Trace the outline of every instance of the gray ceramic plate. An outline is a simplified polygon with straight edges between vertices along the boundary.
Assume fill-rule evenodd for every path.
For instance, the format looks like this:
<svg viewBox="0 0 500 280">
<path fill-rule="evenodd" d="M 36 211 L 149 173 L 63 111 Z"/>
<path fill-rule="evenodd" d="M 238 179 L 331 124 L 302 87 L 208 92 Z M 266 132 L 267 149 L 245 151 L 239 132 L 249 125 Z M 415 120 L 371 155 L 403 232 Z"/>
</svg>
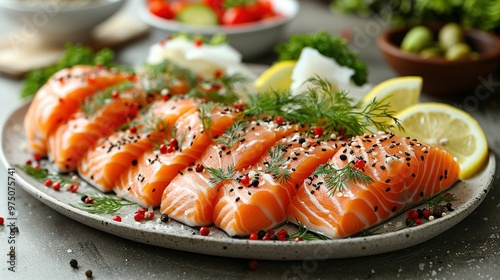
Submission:
<svg viewBox="0 0 500 280">
<path fill-rule="evenodd" d="M 374 235 L 347 238 L 339 240 L 313 241 L 253 241 L 242 239 L 231 238 L 216 228 L 212 228 L 209 237 L 200 236 L 197 229 L 191 228 L 172 221 L 165 223 L 158 223 L 155 219 L 140 223 L 134 221 L 133 216 L 138 206 L 127 206 L 117 212 L 122 218 L 123 222 L 114 222 L 111 214 L 89 214 L 70 205 L 80 202 L 81 195 L 65 191 L 54 191 L 26 174 L 20 169 L 16 167 L 16 179 L 23 189 L 53 209 L 75 220 L 99 230 L 138 242 L 174 249 L 211 255 L 243 258 L 285 260 L 346 258 L 377 254 L 405 248 L 424 242 L 447 230 L 469 215 L 484 199 L 492 185 L 495 169 L 495 156 L 491 154 L 488 162 L 482 171 L 473 178 L 456 184 L 449 190 L 458 198 L 453 203 L 455 210 L 443 217 L 419 226 L 411 227 L 404 227 L 405 213 L 373 229 Z M 6 167 L 12 167 L 23 164 L 31 155 L 25 150 L 26 143 L 23 127 L 23 119 L 29 104 L 25 104 L 16 110 L 8 117 L 1 130 L 1 150 L 2 160 Z M 82 185 L 79 192 L 95 192 L 90 186 Z M 292 226 L 285 225 L 290 234 L 298 230 Z M 155 216 L 159 216 L 158 210 Z"/>
</svg>

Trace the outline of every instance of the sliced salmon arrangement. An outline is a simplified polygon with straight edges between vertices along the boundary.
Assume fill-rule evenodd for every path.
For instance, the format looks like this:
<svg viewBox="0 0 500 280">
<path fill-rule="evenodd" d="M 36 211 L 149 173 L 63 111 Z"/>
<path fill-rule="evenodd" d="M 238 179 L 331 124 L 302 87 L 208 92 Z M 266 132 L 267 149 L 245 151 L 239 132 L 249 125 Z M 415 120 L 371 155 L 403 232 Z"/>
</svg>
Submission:
<svg viewBox="0 0 500 280">
<path fill-rule="evenodd" d="M 141 105 L 139 101 L 145 98 L 145 94 L 134 89 L 130 89 L 120 92 L 119 94 L 115 91 L 115 96 L 111 97 L 113 89 L 98 93 L 93 98 L 99 98 L 104 101 L 89 99 L 86 110 L 79 110 L 69 117 L 69 119 L 60 125 L 48 138 L 48 153 L 49 159 L 59 171 L 64 172 L 75 171 L 80 160 L 89 148 L 93 146 L 99 139 L 109 136 L 119 127 L 129 122 L 135 118 Z M 109 102 L 105 102 L 106 97 L 111 98 Z"/>
<path fill-rule="evenodd" d="M 299 133 L 282 140 L 269 150 L 257 164 L 248 169 L 248 173 L 241 174 L 239 181 L 231 181 L 220 187 L 214 211 L 214 221 L 217 226 L 232 236 L 246 236 L 259 231 L 273 228 L 285 222 L 287 218 L 286 210 L 291 200 L 295 195 L 297 187 L 302 184 L 320 164 L 326 163 L 337 149 L 336 143 L 318 143 L 312 139 L 303 138 Z M 250 175 L 250 183 L 242 184 L 241 178 Z"/>
<path fill-rule="evenodd" d="M 175 177 L 164 191 L 160 211 L 172 218 L 190 226 L 205 226 L 213 223 L 213 211 L 218 191 L 224 181 L 211 182 L 212 176 L 210 170 L 218 169 L 222 172 L 238 172 L 242 171 L 258 162 L 265 153 L 280 140 L 290 134 L 299 130 L 297 125 L 280 125 L 267 121 L 253 121 L 246 124 L 237 122 L 217 139 L 210 144 L 200 158 L 192 165 L 183 170 L 180 175 Z M 250 184 L 249 180 L 246 185 Z"/>
<path fill-rule="evenodd" d="M 440 149 L 408 139 L 386 134 L 371 135 L 359 136 L 352 139 L 331 158 L 323 172 L 304 182 L 288 207 L 288 218 L 290 222 L 295 223 L 299 222 L 309 229 L 331 238 L 339 238 L 351 235 L 386 220 L 394 215 L 414 205 L 423 199 L 445 190 L 458 180 L 459 167 L 450 154 Z M 337 175 L 347 165 L 357 165 L 361 173 L 367 175 L 371 180 L 364 182 L 349 182 L 331 186 L 327 185 L 328 178 Z"/>
<path fill-rule="evenodd" d="M 112 71 L 101 67 L 81 66 L 75 66 L 75 67 L 64 69 L 56 73 L 36 94 L 26 115 L 25 130 L 29 146 L 34 151 L 42 155 L 47 155 L 47 140 L 49 135 L 79 109 L 86 99 L 101 90 L 124 81 L 133 79 L 133 76 Z"/>
<path fill-rule="evenodd" d="M 287 222 L 304 226 L 308 230 L 330 238 L 341 238 L 353 235 L 383 222 L 452 186 L 459 179 L 460 167 L 449 153 L 434 146 L 383 132 L 368 135 L 358 131 L 356 110 L 348 111 L 344 105 L 339 106 L 343 118 L 332 121 L 336 116 L 327 105 L 317 102 L 320 95 L 311 95 L 313 103 L 300 107 L 308 99 L 282 98 L 277 93 L 272 97 L 249 98 L 249 103 L 223 102 L 228 90 L 211 82 L 198 81 L 207 90 L 219 90 L 196 96 L 197 87 L 186 82 L 182 92 L 173 89 L 151 90 L 140 85 L 141 78 L 97 67 L 78 66 L 60 71 L 41 88 L 30 105 L 24 123 L 29 149 L 43 156 L 60 172 L 77 172 L 81 178 L 102 192 L 114 192 L 117 196 L 146 208 L 158 208 L 161 213 L 185 225 L 195 227 L 214 225 L 232 236 L 244 237 L 260 231 L 273 229 Z M 286 119 L 296 108 L 309 123 Z M 318 110 L 313 114 L 307 116 L 307 110 Z M 207 97 L 217 95 L 217 102 Z M 294 100 L 300 100 L 293 104 L 285 103 Z"/>
<path fill-rule="evenodd" d="M 176 176 L 182 174 L 182 170 L 188 166 L 192 166 L 198 157 L 200 157 L 210 143 L 212 138 L 219 136 L 230 126 L 236 121 L 236 114 L 228 110 L 221 108 L 215 108 L 205 116 L 201 116 L 200 109 L 194 109 L 186 113 L 179 118 L 174 125 L 174 130 L 173 137 L 169 143 L 168 148 L 159 147 L 148 151 L 138 158 L 137 164 L 121 174 L 115 185 L 114 190 L 118 196 L 138 203 L 143 206 L 147 207 L 151 206 L 155 207 L 160 205 L 163 191 Z M 203 124 L 204 120 L 202 118 L 210 118 L 210 125 L 206 127 Z M 173 151 L 166 151 L 170 147 Z"/>
<path fill-rule="evenodd" d="M 154 143 L 159 143 L 170 139 L 170 135 L 175 123 L 180 116 L 189 111 L 194 109 L 197 103 L 196 99 L 182 98 L 176 98 L 166 101 L 160 101 L 155 102 L 142 114 L 137 117 L 125 131 L 121 130 L 116 131 L 108 137 L 100 138 L 83 156 L 78 166 L 78 172 L 82 178 L 89 182 L 101 191 L 106 192 L 112 191 L 120 175 L 132 166 L 137 165 L 139 157 L 147 151 L 153 149 Z"/>
</svg>

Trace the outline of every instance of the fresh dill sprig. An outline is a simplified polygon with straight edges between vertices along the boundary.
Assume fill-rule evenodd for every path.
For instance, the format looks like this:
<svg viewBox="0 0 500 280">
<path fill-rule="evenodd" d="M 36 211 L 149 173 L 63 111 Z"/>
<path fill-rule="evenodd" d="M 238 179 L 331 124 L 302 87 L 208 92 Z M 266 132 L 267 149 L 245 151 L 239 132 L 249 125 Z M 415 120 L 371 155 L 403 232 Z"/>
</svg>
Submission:
<svg viewBox="0 0 500 280">
<path fill-rule="evenodd" d="M 144 91 L 149 92 L 160 92 L 164 89 L 169 89 L 176 83 L 180 81 L 186 82 L 189 88 L 194 88 L 197 83 L 197 75 L 193 72 L 185 68 L 179 66 L 167 60 L 163 60 L 163 61 L 157 64 L 146 64 L 142 67 L 140 75 L 139 74 L 141 87 Z"/>
<path fill-rule="evenodd" d="M 211 177 L 209 180 L 213 187 L 217 185 L 223 181 L 228 180 L 235 180 L 234 177 L 236 172 L 235 169 L 234 165 L 228 165 L 226 169 L 222 168 L 218 168 L 210 167 L 206 166 L 204 169 L 209 173 Z"/>
<path fill-rule="evenodd" d="M 102 214 L 106 213 L 110 214 L 114 213 L 120 209 L 125 206 L 136 205 L 136 203 L 126 201 L 122 199 L 113 196 L 96 193 L 86 195 L 94 200 L 92 203 L 88 203 L 80 202 L 76 204 L 69 204 L 76 208 L 87 212 L 93 214 Z"/>
<path fill-rule="evenodd" d="M 210 138 L 212 138 L 211 131 L 211 127 L 213 123 L 212 115 L 212 111 L 216 105 L 217 104 L 209 102 L 204 104 L 199 105 L 199 112 L 200 110 L 199 116 L 202 126 L 202 130 L 207 132 Z"/>
<path fill-rule="evenodd" d="M 91 97 L 87 98 L 82 105 L 82 110 L 86 118 L 89 118 L 96 114 L 99 110 L 107 104 L 112 97 L 112 93 L 115 91 L 121 92 L 130 89 L 134 87 L 134 83 L 127 81 L 107 88 L 103 91 L 99 92 Z M 136 96 L 138 95 L 133 95 Z"/>
<path fill-rule="evenodd" d="M 362 110 L 360 113 L 360 116 L 368 126 L 372 125 L 374 127 L 379 131 L 391 131 L 396 127 L 399 129 L 403 129 L 399 120 L 394 117 L 395 111 L 389 110 L 388 96 L 380 100 L 378 100 L 375 98 L 368 103 Z"/>
<path fill-rule="evenodd" d="M 281 116 L 284 120 L 310 127 L 320 125 L 324 131 L 323 135 L 328 136 L 343 130 L 347 136 L 360 135 L 374 129 L 390 132 L 396 127 L 400 127 L 399 121 L 391 114 L 395 113 L 390 111 L 386 100 L 373 100 L 365 106 L 362 102 L 357 102 L 345 91 L 339 91 L 326 79 L 317 76 L 311 78 L 306 81 L 309 85 L 308 89 L 300 93 L 293 94 L 289 91 L 268 91 L 249 96 L 248 108 L 243 112 L 247 115 L 254 116 L 266 115 L 277 116 Z"/>
<path fill-rule="evenodd" d="M 424 204 L 428 204 L 429 208 L 431 209 L 435 207 L 436 206 L 443 206 L 448 203 L 456 200 L 456 198 L 454 194 L 442 192 L 437 195 L 433 197 L 428 198 L 424 198 L 422 202 Z"/>
<path fill-rule="evenodd" d="M 301 104 L 300 98 L 296 96 L 292 95 L 290 91 L 283 91 L 271 90 L 269 91 L 261 92 L 254 94 L 248 95 L 248 105 L 244 112 L 245 115 L 258 117 L 262 115 L 281 116 L 288 121 L 292 121 L 299 119 L 294 111 L 295 109 L 300 108 Z"/>
<path fill-rule="evenodd" d="M 187 96 L 204 99 L 205 100 L 222 104 L 227 105 L 231 105 L 237 102 L 240 98 L 237 92 L 238 86 L 242 87 L 247 80 L 246 78 L 237 74 L 232 75 L 224 75 L 220 77 L 216 77 L 202 81 L 197 87 L 193 88 L 188 92 Z"/>
<path fill-rule="evenodd" d="M 371 227 L 373 228 L 364 229 L 359 232 L 359 235 L 362 236 L 371 236 L 376 235 L 383 234 L 388 232 L 388 230 L 381 227 Z M 410 226 L 405 223 L 399 223 L 394 226 L 394 227 L 390 229 L 391 232 L 398 231 L 409 227 Z"/>
<path fill-rule="evenodd" d="M 30 165 L 26 164 L 24 165 L 15 165 L 22 170 L 30 176 L 37 180 L 42 181 L 49 179 L 56 182 L 60 182 L 62 184 L 67 184 L 65 183 L 71 184 L 76 182 L 77 181 L 70 180 L 62 176 L 58 173 L 51 173 L 48 169 L 42 168 L 35 168 Z"/>
<path fill-rule="evenodd" d="M 214 141 L 230 148 L 232 148 L 235 143 L 236 143 L 246 135 L 247 134 L 243 131 L 247 128 L 247 123 L 243 120 L 239 120 L 236 122 L 227 129 L 226 130 L 221 136 L 217 137 Z"/>
<path fill-rule="evenodd" d="M 315 170 L 314 175 L 321 175 L 324 177 L 327 188 L 331 195 L 333 195 L 337 192 L 342 192 L 344 187 L 348 183 L 359 183 L 368 184 L 373 182 L 373 179 L 359 170 L 350 163 L 343 167 L 339 169 L 335 168 L 332 164 L 328 163 L 321 165 Z"/>
<path fill-rule="evenodd" d="M 309 240 L 307 241 L 315 240 L 328 240 L 329 238 L 325 236 L 318 234 L 310 232 L 301 222 L 297 221 L 297 223 L 299 227 L 298 231 L 296 233 L 292 234 L 288 237 L 288 240 L 295 240 L 296 238 L 300 238 L 303 240 Z"/>
<path fill-rule="evenodd" d="M 284 144 L 278 144 L 268 150 L 270 158 L 266 163 L 267 167 L 263 172 L 271 173 L 274 179 L 276 179 L 279 183 L 284 184 L 290 180 L 290 170 L 287 168 L 285 166 L 289 159 L 286 156 L 286 149 Z"/>
</svg>

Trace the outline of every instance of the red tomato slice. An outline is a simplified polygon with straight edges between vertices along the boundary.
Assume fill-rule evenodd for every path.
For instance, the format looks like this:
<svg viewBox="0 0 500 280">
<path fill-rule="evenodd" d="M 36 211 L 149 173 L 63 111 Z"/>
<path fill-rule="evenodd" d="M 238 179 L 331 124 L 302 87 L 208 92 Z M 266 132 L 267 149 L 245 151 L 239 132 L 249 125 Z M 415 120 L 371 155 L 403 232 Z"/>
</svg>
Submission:
<svg viewBox="0 0 500 280">
<path fill-rule="evenodd" d="M 204 3 L 212 8 L 215 12 L 216 13 L 220 23 L 222 20 L 225 10 L 224 9 L 224 0 L 203 0 L 203 4 Z"/>
<path fill-rule="evenodd" d="M 222 18 L 222 24 L 227 25 L 232 25 L 252 22 L 255 21 L 255 15 L 251 10 L 249 7 L 241 6 L 236 6 L 230 8 L 226 10 Z"/>
<path fill-rule="evenodd" d="M 168 2 L 157 0 L 153 0 L 155 1 L 148 1 L 148 8 L 151 13 L 159 17 L 167 19 L 171 19 L 175 16 L 174 15 L 172 11 Z"/>
<path fill-rule="evenodd" d="M 259 19 L 263 19 L 272 17 L 276 16 L 276 14 L 273 9 L 272 3 L 270 1 L 266 1 L 264 0 L 262 1 L 258 1 L 255 5 L 255 12 Z"/>
</svg>

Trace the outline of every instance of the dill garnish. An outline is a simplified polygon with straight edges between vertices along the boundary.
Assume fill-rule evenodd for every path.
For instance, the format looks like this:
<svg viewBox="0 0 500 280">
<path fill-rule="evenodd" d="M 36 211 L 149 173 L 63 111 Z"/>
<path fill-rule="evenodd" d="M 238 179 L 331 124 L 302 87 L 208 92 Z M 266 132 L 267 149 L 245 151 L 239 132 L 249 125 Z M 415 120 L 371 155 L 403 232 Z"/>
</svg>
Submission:
<svg viewBox="0 0 500 280">
<path fill-rule="evenodd" d="M 141 88 L 147 92 L 161 92 L 161 90 L 166 89 L 172 88 L 177 82 L 182 81 L 187 83 L 188 88 L 195 88 L 197 81 L 197 75 L 193 72 L 185 68 L 179 66 L 167 60 L 163 60 L 161 63 L 155 64 L 146 64 L 141 68 L 140 79 Z"/>
<path fill-rule="evenodd" d="M 279 144 L 268 150 L 270 158 L 267 162 L 267 167 L 263 172 L 271 173 L 274 179 L 276 179 L 279 183 L 284 184 L 290 180 L 290 170 L 287 168 L 285 166 L 288 161 L 288 157 L 285 157 L 286 153 L 286 146 L 283 144 Z"/>
<path fill-rule="evenodd" d="M 234 180 L 235 173 L 236 173 L 234 165 L 228 165 L 226 169 L 222 168 L 217 168 L 205 166 L 204 169 L 209 173 L 211 177 L 209 181 L 213 185 L 211 186 L 215 186 L 226 180 Z"/>
<path fill-rule="evenodd" d="M 212 112 L 214 108 L 216 105 L 213 103 L 206 103 L 200 105 L 199 108 L 200 114 L 199 112 L 199 117 L 201 121 L 202 126 L 202 130 L 207 132 L 209 137 L 212 138 L 211 132 L 211 128 L 213 121 L 212 116 Z"/>
<path fill-rule="evenodd" d="M 238 120 L 238 121 L 229 127 L 221 136 L 217 137 L 214 141 L 219 143 L 230 148 L 232 148 L 235 143 L 236 143 L 246 135 L 244 131 L 247 127 L 247 123 L 243 120 Z"/>
<path fill-rule="evenodd" d="M 305 225 L 304 225 L 298 221 L 297 222 L 297 223 L 299 227 L 298 231 L 296 233 L 292 234 L 288 237 L 288 240 L 295 240 L 296 238 L 300 238 L 303 240 L 309 240 L 307 241 L 316 240 L 328 240 L 329 238 L 325 236 L 319 234 L 313 233 L 308 230 Z"/>
<path fill-rule="evenodd" d="M 48 179 L 59 182 L 62 184 L 68 183 L 69 184 L 75 183 L 77 181 L 69 180 L 63 176 L 62 176 L 58 173 L 51 173 L 48 169 L 42 168 L 35 168 L 30 165 L 26 164 L 24 165 L 15 165 L 22 170 L 30 176 L 40 181 L 43 181 Z"/>
<path fill-rule="evenodd" d="M 111 214 L 117 211 L 123 207 L 131 205 L 136 205 L 136 203 L 126 201 L 122 199 L 113 196 L 96 193 L 86 195 L 94 200 L 92 203 L 88 203 L 80 202 L 76 204 L 69 204 L 76 208 L 87 212 L 93 214 L 102 214 L 106 213 Z"/>
<path fill-rule="evenodd" d="M 91 97 L 87 98 L 82 105 L 82 110 L 84 113 L 86 118 L 90 118 L 100 109 L 107 104 L 112 97 L 112 93 L 115 91 L 121 92 L 130 89 L 134 88 L 134 83 L 127 81 L 107 88 L 103 91 L 99 92 Z"/>
<path fill-rule="evenodd" d="M 249 96 L 249 102 L 248 107 L 244 112 L 246 115 L 255 116 L 265 115 L 280 116 L 287 121 L 311 127 L 318 125 L 323 128 L 325 137 L 342 130 L 345 131 L 346 136 L 361 135 L 374 129 L 389 132 L 393 131 L 395 127 L 400 127 L 399 121 L 392 114 L 395 112 L 390 111 L 387 103 L 384 103 L 385 100 L 373 100 L 365 106 L 360 102 L 357 102 L 344 91 L 338 91 L 329 81 L 317 76 L 308 80 L 310 87 L 305 91 L 297 94 L 293 94 L 289 91 L 269 91 Z"/>
<path fill-rule="evenodd" d="M 357 183 L 368 184 L 373 182 L 373 179 L 359 170 L 350 163 L 343 167 L 339 169 L 335 168 L 332 164 L 328 163 L 321 165 L 315 170 L 314 175 L 321 175 L 324 177 L 327 188 L 331 195 L 333 195 L 337 192 L 342 192 L 345 185 L 352 182 Z"/>
<path fill-rule="evenodd" d="M 240 87 L 243 88 L 242 86 L 248 79 L 238 74 L 233 75 L 223 75 L 220 77 L 216 77 L 202 81 L 201 84 L 196 87 L 191 89 L 187 94 L 187 96 L 204 99 L 205 100 L 222 104 L 227 105 L 231 105 L 238 101 L 240 97 L 237 92 Z"/>
<path fill-rule="evenodd" d="M 444 206 L 442 205 L 456 200 L 456 198 L 453 194 L 441 192 L 437 195 L 433 197 L 425 198 L 423 199 L 422 204 L 428 204 L 429 208 L 431 209 L 435 207 L 436 206 Z"/>
</svg>

